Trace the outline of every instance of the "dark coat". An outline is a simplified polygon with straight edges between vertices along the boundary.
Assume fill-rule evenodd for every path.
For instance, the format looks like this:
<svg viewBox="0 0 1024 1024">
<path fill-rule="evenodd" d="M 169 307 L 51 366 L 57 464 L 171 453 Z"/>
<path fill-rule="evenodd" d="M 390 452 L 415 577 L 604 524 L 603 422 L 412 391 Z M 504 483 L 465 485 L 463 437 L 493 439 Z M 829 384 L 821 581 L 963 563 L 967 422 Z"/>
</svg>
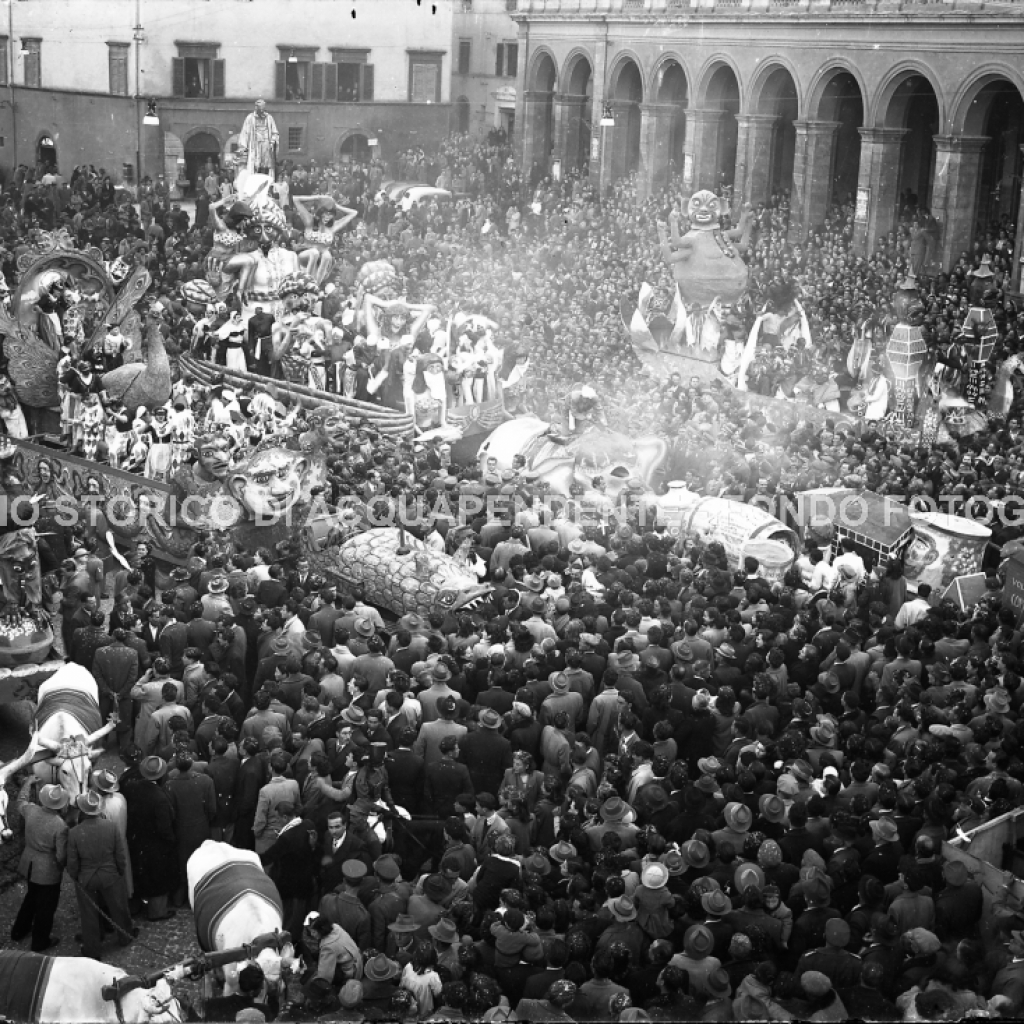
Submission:
<svg viewBox="0 0 1024 1024">
<path fill-rule="evenodd" d="M 174 810 L 170 798 L 161 786 L 139 779 L 121 787 L 128 808 L 128 840 L 135 892 L 141 899 L 166 895 L 178 885 L 178 865 Z"/>
<path fill-rule="evenodd" d="M 496 730 L 480 729 L 463 737 L 459 744 L 460 758 L 468 768 L 473 784 L 468 790 L 476 792 L 487 792 L 496 796 L 505 771 L 512 767 L 512 744 Z"/>
<path fill-rule="evenodd" d="M 215 821 L 217 810 L 215 786 L 210 776 L 190 771 L 175 778 L 169 778 L 165 786 L 175 812 L 178 856 L 185 861 L 203 842 L 211 837 L 211 827 Z"/>
<path fill-rule="evenodd" d="M 140 676 L 138 652 L 124 644 L 115 641 L 109 645 L 100 648 L 94 653 L 92 670 L 101 693 L 107 689 L 125 698 Z"/>
<path fill-rule="evenodd" d="M 321 892 L 328 892 L 343 883 L 342 866 L 346 860 L 359 860 L 367 866 L 368 871 L 372 872 L 374 860 L 381 854 L 380 844 L 367 829 L 360 833 L 349 827 L 341 844 L 337 850 L 332 850 L 332 840 L 329 832 L 323 836 L 322 857 L 320 864 L 320 872 Z"/>
<path fill-rule="evenodd" d="M 424 795 L 426 808 L 442 820 L 453 814 L 455 801 L 460 794 L 474 791 L 474 782 L 466 766 L 448 757 L 443 757 L 441 761 L 427 766 L 425 771 L 424 786 Z"/>
<path fill-rule="evenodd" d="M 396 805 L 403 807 L 412 815 L 424 812 L 423 801 L 424 774 L 425 760 L 406 747 L 388 752 L 385 760 L 392 797 Z"/>
<path fill-rule="evenodd" d="M 120 831 L 115 823 L 101 817 L 83 817 L 82 821 L 69 831 L 67 843 L 67 868 L 69 875 L 84 886 L 88 886 L 95 881 L 114 881 L 125 876 L 127 868 L 127 852 Z"/>
<path fill-rule="evenodd" d="M 286 829 L 262 855 L 262 859 L 282 898 L 308 899 L 315 891 L 319 857 L 316 844 L 317 830 L 315 823 L 306 817 L 300 823 Z M 311 845 L 310 834 L 314 840 Z"/>
<path fill-rule="evenodd" d="M 216 815 L 213 824 L 217 827 L 225 827 L 235 821 L 235 789 L 240 769 L 240 762 L 235 758 L 214 754 L 211 758 L 205 770 L 206 774 L 213 780 L 217 805 Z"/>
</svg>

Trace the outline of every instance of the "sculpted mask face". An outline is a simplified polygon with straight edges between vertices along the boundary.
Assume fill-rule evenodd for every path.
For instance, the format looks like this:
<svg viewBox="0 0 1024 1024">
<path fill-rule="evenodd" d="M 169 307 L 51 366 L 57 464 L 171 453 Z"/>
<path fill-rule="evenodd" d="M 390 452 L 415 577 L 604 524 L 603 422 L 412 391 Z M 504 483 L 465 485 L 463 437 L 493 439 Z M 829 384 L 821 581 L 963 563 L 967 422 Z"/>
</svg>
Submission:
<svg viewBox="0 0 1024 1024">
<path fill-rule="evenodd" d="M 199 451 L 199 462 L 205 473 L 214 478 L 221 480 L 225 479 L 229 470 L 231 449 L 231 443 L 227 437 L 214 437 L 203 443 Z"/>
<path fill-rule="evenodd" d="M 688 217 L 693 224 L 700 227 L 717 227 L 720 211 L 719 198 L 712 192 L 708 190 L 700 190 L 691 196 L 688 205 Z"/>
<path fill-rule="evenodd" d="M 231 476 L 228 485 L 233 497 L 243 505 L 253 518 L 275 521 L 283 516 L 299 501 L 309 464 L 308 460 L 300 454 L 283 448 L 277 448 L 256 453 L 243 470 Z"/>
</svg>

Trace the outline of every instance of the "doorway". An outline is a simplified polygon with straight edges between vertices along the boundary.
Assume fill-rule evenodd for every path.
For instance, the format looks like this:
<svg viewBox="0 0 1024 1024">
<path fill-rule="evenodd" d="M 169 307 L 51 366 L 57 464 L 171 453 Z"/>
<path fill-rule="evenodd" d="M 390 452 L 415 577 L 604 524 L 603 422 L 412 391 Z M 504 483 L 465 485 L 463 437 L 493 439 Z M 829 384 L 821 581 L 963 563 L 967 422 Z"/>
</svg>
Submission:
<svg viewBox="0 0 1024 1024">
<path fill-rule="evenodd" d="M 222 146 L 219 139 L 209 131 L 200 131 L 187 138 L 184 145 L 185 175 L 189 182 L 187 195 L 195 195 L 203 185 L 204 180 L 211 170 L 217 171 L 220 167 Z"/>
<path fill-rule="evenodd" d="M 51 136 L 43 135 L 37 144 L 36 156 L 38 169 L 44 173 L 56 173 L 58 169 L 57 152 L 55 143 Z"/>
</svg>

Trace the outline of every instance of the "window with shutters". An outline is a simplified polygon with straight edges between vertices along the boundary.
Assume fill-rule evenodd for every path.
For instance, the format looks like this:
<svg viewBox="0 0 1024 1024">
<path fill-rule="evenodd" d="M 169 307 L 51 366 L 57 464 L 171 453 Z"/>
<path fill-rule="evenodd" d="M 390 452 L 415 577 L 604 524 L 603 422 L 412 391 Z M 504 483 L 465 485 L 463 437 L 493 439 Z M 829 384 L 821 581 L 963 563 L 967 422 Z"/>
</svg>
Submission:
<svg viewBox="0 0 1024 1024">
<path fill-rule="evenodd" d="M 108 42 L 109 86 L 111 95 L 128 96 L 128 75 L 129 43 Z"/>
<path fill-rule="evenodd" d="M 278 46 L 280 58 L 276 66 L 276 98 L 300 102 L 323 98 L 323 65 L 316 63 L 317 47 L 300 47 Z"/>
<path fill-rule="evenodd" d="M 461 76 L 470 74 L 471 60 L 471 40 L 460 40 L 458 54 L 458 72 Z"/>
<path fill-rule="evenodd" d="M 195 43 L 177 42 L 178 56 L 172 59 L 172 91 L 174 96 L 189 98 L 219 98 L 225 96 L 225 61 L 217 57 L 220 43 Z"/>
<path fill-rule="evenodd" d="M 440 102 L 441 93 L 442 70 L 444 51 L 409 51 L 409 88 L 408 97 L 410 102 L 421 103 L 431 103 Z"/>
<path fill-rule="evenodd" d="M 24 56 L 24 83 L 26 87 L 41 88 L 41 39 L 37 38 L 32 39 L 22 38 L 22 47 L 26 52 Z"/>
<path fill-rule="evenodd" d="M 496 45 L 495 75 L 499 77 L 516 77 L 518 69 L 518 43 L 504 42 Z"/>
<path fill-rule="evenodd" d="M 302 150 L 303 134 L 303 127 L 288 127 L 287 134 L 287 146 L 289 152 L 298 152 Z"/>
<path fill-rule="evenodd" d="M 370 49 L 331 48 L 332 62 L 328 67 L 332 67 L 336 76 L 336 87 L 332 94 L 329 81 L 325 78 L 325 99 L 335 99 L 339 102 L 371 102 L 374 97 L 374 67 L 369 61 Z"/>
</svg>

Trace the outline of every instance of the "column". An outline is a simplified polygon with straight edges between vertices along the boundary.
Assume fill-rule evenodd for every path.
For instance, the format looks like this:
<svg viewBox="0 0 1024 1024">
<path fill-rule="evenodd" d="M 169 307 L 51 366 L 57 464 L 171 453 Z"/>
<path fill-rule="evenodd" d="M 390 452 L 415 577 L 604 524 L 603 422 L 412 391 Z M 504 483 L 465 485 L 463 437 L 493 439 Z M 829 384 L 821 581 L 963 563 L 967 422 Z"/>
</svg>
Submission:
<svg viewBox="0 0 1024 1024">
<path fill-rule="evenodd" d="M 810 231 L 823 222 L 828 209 L 833 175 L 832 171 L 836 139 L 839 123 L 831 121 L 795 121 L 796 134 L 790 228 L 794 240 L 802 240 Z"/>
<path fill-rule="evenodd" d="M 886 234 L 896 223 L 898 211 L 900 165 L 902 144 L 906 131 L 901 129 L 879 128 L 860 128 L 859 132 L 862 138 L 855 220 L 854 247 L 858 255 L 867 256 L 874 251 L 878 237 Z"/>
<path fill-rule="evenodd" d="M 615 122 L 614 127 L 601 128 L 598 120 L 598 129 L 601 139 L 601 169 L 600 173 L 601 189 L 607 189 L 625 174 L 628 163 L 628 149 L 629 141 L 628 118 L 631 110 L 636 104 L 628 100 L 607 101 L 604 105 L 610 112 Z"/>
<path fill-rule="evenodd" d="M 528 177 L 535 160 L 539 163 L 546 173 L 549 167 L 551 155 L 551 126 L 548 119 L 549 103 L 551 99 L 551 93 L 536 91 L 529 91 L 524 94 L 522 135 L 523 139 L 522 163 L 523 173 Z"/>
<path fill-rule="evenodd" d="M 556 94 L 554 108 L 554 128 L 555 138 L 553 150 L 554 159 L 560 160 L 564 174 L 568 170 L 576 166 L 579 153 L 580 139 L 583 117 L 589 113 L 585 108 L 587 97 L 581 95 L 565 94 Z"/>
<path fill-rule="evenodd" d="M 665 103 L 641 104 L 641 144 L 639 189 L 642 196 L 647 196 L 667 182 L 671 153 L 672 130 L 674 121 L 679 109 L 675 104 Z"/>
<path fill-rule="evenodd" d="M 742 203 L 749 202 L 755 205 L 768 199 L 771 174 L 772 145 L 773 133 L 778 119 L 776 115 L 742 115 L 737 118 L 738 129 L 737 152 L 733 195 Z"/>
<path fill-rule="evenodd" d="M 971 136 L 940 136 L 934 137 L 936 147 L 930 210 L 941 226 L 940 245 L 933 258 L 938 260 L 940 270 L 947 271 L 961 251 L 968 250 L 973 240 L 981 164 L 985 146 L 990 141 L 987 137 Z"/>
<path fill-rule="evenodd" d="M 712 189 L 716 187 L 719 128 L 726 111 L 722 109 L 687 109 L 687 129 L 683 147 L 684 165 L 684 187 L 692 191 L 703 189 Z"/>
<path fill-rule="evenodd" d="M 1022 182 L 1014 247 L 1012 274 L 1012 288 L 1014 292 L 1020 293 L 1022 284 L 1022 258 L 1024 258 L 1024 182 Z M 1020 148 L 1024 154 L 1024 144 Z"/>
<path fill-rule="evenodd" d="M 609 186 L 607 180 L 602 178 L 602 160 L 606 142 L 605 133 L 608 129 L 602 129 L 599 124 L 606 99 L 607 60 L 607 40 L 604 45 L 595 45 L 592 72 L 592 94 L 591 139 L 589 174 L 590 180 L 600 193 Z"/>
</svg>

